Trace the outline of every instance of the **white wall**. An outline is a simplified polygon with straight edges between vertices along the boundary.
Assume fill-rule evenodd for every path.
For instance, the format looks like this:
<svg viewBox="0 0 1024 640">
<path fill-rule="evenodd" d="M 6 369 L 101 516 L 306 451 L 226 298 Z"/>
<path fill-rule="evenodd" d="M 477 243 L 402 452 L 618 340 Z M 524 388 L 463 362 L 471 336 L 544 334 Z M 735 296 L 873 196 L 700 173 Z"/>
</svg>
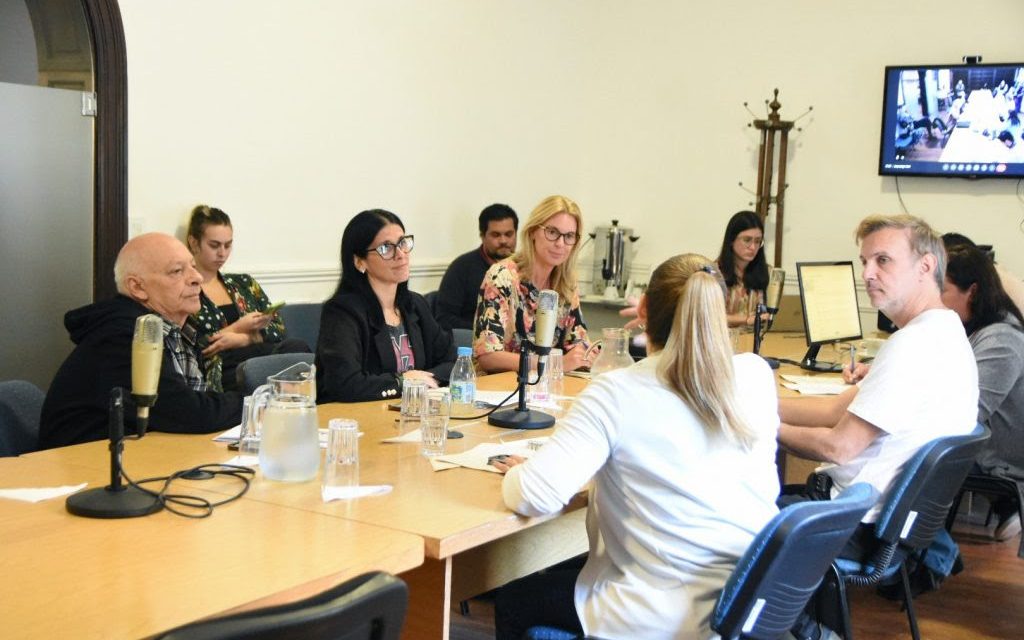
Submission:
<svg viewBox="0 0 1024 640">
<path fill-rule="evenodd" d="M 121 0 L 129 64 L 130 231 L 173 230 L 197 201 L 218 205 L 234 217 L 236 244 L 230 269 L 253 271 L 278 299 L 319 299 L 332 290 L 341 230 L 353 213 L 378 206 L 394 210 L 417 236 L 414 289 L 432 289 L 447 260 L 476 243 L 475 215 L 488 202 L 506 201 L 524 215 L 545 195 L 561 192 L 578 200 L 591 227 L 618 218 L 641 236 L 639 262 L 650 266 L 675 253 L 692 250 L 715 256 L 727 218 L 752 200 L 736 183 L 754 186 L 757 136 L 742 102 L 756 111 L 778 86 L 785 119 L 815 108 L 791 137 L 783 265 L 791 270 L 795 260 L 856 258 L 851 229 L 866 213 L 899 211 L 894 180 L 876 176 L 883 67 L 887 64 L 959 62 L 963 54 L 983 54 L 986 62 L 1018 61 L 1024 4 L 1016 0 L 986 0 L 967 10 L 962 2 L 900 3 L 866 0 L 855 4 L 794 0 L 773 3 L 579 0 L 330 2 L 326 0 Z M 1001 263 L 1024 274 L 1021 223 L 1024 211 L 1013 181 L 901 178 L 900 184 L 908 209 L 944 231 L 955 229 L 995 246 Z"/>
</svg>

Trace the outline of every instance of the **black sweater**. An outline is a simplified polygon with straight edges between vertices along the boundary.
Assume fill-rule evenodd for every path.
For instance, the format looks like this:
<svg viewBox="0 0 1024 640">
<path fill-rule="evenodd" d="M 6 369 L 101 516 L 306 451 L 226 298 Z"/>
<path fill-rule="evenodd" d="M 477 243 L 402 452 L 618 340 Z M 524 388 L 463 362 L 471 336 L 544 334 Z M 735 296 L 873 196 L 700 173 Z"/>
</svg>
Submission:
<svg viewBox="0 0 1024 640">
<path fill-rule="evenodd" d="M 76 347 L 61 366 L 49 388 L 41 414 L 40 448 L 51 448 L 108 438 L 108 410 L 111 388 L 119 386 L 125 389 L 125 422 L 127 435 L 135 433 L 136 411 L 130 396 L 131 380 L 131 346 L 136 318 L 151 311 L 129 298 L 119 295 L 112 299 L 79 308 L 66 313 L 64 323 Z M 194 392 L 175 368 L 170 351 L 164 349 L 156 403 L 150 411 L 149 429 L 177 433 L 207 433 L 228 428 L 240 422 L 242 398 L 237 393 Z"/>
</svg>

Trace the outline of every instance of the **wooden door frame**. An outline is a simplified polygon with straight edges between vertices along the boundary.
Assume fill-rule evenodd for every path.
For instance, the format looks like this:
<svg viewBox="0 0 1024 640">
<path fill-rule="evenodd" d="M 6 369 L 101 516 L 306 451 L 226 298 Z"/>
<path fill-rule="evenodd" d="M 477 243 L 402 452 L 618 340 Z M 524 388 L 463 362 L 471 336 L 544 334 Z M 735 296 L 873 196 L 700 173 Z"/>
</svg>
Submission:
<svg viewBox="0 0 1024 640">
<path fill-rule="evenodd" d="M 127 240 L 128 231 L 127 200 L 127 69 L 124 30 L 117 0 L 82 0 L 92 44 L 94 71 L 94 85 L 98 105 L 94 131 L 94 173 L 93 300 L 100 300 L 112 296 L 116 291 L 113 276 L 113 266 L 118 252 Z"/>
</svg>

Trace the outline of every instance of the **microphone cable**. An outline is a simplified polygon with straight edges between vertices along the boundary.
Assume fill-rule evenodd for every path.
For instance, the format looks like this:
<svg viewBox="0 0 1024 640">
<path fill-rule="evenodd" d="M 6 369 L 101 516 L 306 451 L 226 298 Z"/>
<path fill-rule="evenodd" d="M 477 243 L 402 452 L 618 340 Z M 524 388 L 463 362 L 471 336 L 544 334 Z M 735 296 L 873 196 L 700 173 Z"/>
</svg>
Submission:
<svg viewBox="0 0 1024 640">
<path fill-rule="evenodd" d="M 254 468 L 237 465 L 215 464 L 203 464 L 165 476 L 154 477 L 133 481 L 121 466 L 121 474 L 129 486 L 154 497 L 163 508 L 176 515 L 183 517 L 197 519 L 209 517 L 216 507 L 238 500 L 248 492 L 255 474 Z M 174 481 L 198 472 L 205 472 L 214 477 L 223 476 L 233 478 L 241 482 L 240 488 L 234 493 L 221 500 L 210 500 L 201 496 L 181 493 L 170 493 L 170 487 Z M 157 482 L 163 483 L 158 492 L 148 489 L 140 485 Z"/>
</svg>

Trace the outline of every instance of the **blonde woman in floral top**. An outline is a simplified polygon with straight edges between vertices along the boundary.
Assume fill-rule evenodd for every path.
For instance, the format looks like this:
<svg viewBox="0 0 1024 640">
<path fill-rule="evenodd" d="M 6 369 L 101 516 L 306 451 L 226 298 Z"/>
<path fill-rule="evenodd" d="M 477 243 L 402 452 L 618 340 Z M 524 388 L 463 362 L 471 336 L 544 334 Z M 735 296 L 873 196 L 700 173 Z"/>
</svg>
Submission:
<svg viewBox="0 0 1024 640">
<path fill-rule="evenodd" d="M 212 391 L 236 389 L 235 370 L 239 363 L 252 357 L 287 352 L 310 352 L 310 347 L 300 340 L 286 340 L 284 323 L 277 315 L 264 313 L 270 305 L 270 301 L 258 283 L 249 274 L 222 274 L 220 270 L 230 256 L 233 244 L 233 230 L 229 216 L 219 209 L 200 204 L 193 210 L 188 229 L 188 246 L 196 260 L 196 267 L 203 276 L 200 311 L 194 316 L 198 323 L 199 340 L 206 363 L 205 382 Z"/>
<path fill-rule="evenodd" d="M 556 290 L 560 299 L 555 345 L 564 350 L 564 370 L 569 371 L 590 365 L 585 353 L 590 345 L 580 309 L 575 263 L 582 234 L 582 218 L 578 205 L 565 196 L 550 196 L 537 205 L 522 229 L 519 249 L 516 254 L 491 266 L 481 285 L 474 325 L 474 355 L 480 368 L 487 372 L 512 371 L 518 368 L 520 341 L 515 328 L 517 311 L 522 308 L 526 333 L 532 333 L 539 291 L 545 289 Z"/>
</svg>

